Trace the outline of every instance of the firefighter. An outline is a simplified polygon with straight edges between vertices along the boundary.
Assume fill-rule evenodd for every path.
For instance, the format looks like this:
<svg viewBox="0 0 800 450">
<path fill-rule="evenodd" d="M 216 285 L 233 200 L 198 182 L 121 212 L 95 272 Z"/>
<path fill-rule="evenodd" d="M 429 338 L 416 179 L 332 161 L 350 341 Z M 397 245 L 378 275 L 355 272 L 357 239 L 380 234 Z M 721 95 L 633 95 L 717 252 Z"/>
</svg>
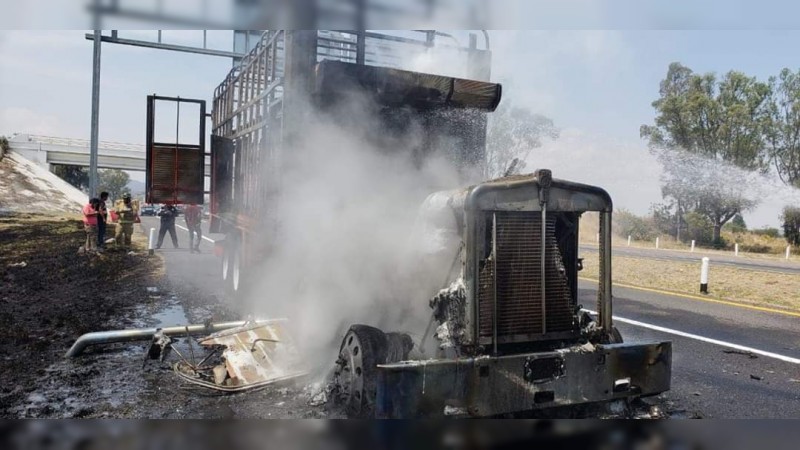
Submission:
<svg viewBox="0 0 800 450">
<path fill-rule="evenodd" d="M 130 249 L 134 223 L 136 223 L 138 218 L 137 214 L 131 202 L 131 196 L 128 192 L 123 195 L 123 200 L 122 205 L 118 203 L 115 207 L 115 211 L 118 219 L 115 236 L 116 244 L 119 247 L 126 249 Z"/>
<path fill-rule="evenodd" d="M 100 249 L 105 249 L 105 239 L 108 220 L 108 214 L 106 202 L 107 202 L 109 196 L 108 192 L 104 191 L 100 193 L 98 214 L 97 227 L 97 247 Z"/>
<path fill-rule="evenodd" d="M 189 233 L 189 245 L 191 253 L 200 252 L 199 247 L 202 239 L 201 222 L 201 211 L 200 207 L 193 203 L 186 207 L 184 212 L 186 225 Z M 194 241 L 195 233 L 197 239 L 195 243 Z"/>
<path fill-rule="evenodd" d="M 160 250 L 166 233 L 169 232 L 174 248 L 179 248 L 175 226 L 175 218 L 177 215 L 177 210 L 174 205 L 168 204 L 164 204 L 161 208 L 157 215 L 160 217 L 160 226 L 158 240 L 156 248 Z"/>
</svg>

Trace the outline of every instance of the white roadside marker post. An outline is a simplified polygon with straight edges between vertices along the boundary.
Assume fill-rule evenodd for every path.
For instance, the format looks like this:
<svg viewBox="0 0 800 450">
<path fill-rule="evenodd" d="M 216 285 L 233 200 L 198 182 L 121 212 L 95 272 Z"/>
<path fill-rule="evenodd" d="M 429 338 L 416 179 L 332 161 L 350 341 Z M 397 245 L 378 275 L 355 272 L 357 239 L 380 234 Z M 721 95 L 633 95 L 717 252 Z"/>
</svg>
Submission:
<svg viewBox="0 0 800 450">
<path fill-rule="evenodd" d="M 735 245 L 734 253 L 735 251 L 735 256 L 739 257 L 739 245 L 737 242 Z"/>
<path fill-rule="evenodd" d="M 708 294 L 708 285 L 709 263 L 709 257 L 703 257 L 702 259 L 700 279 L 700 292 L 704 294 Z"/>
<path fill-rule="evenodd" d="M 631 235 L 628 235 L 627 242 L 627 246 L 630 247 L 631 243 Z"/>
<path fill-rule="evenodd" d="M 695 248 L 695 240 L 692 240 L 691 243 L 691 248 L 690 252 L 694 252 Z"/>
<path fill-rule="evenodd" d="M 153 255 L 154 253 L 156 237 L 156 232 L 155 228 L 150 228 L 149 235 L 148 255 Z"/>
<path fill-rule="evenodd" d="M 791 246 L 787 246 L 786 249 L 785 255 L 785 259 L 787 259 L 787 261 L 790 257 Z"/>
<path fill-rule="evenodd" d="M 597 233 L 596 236 L 596 244 L 598 244 L 599 246 L 600 234 L 601 233 Z"/>
<path fill-rule="evenodd" d="M 655 244 L 655 248 L 658 249 L 659 249 L 659 237 L 656 237 Z"/>
</svg>

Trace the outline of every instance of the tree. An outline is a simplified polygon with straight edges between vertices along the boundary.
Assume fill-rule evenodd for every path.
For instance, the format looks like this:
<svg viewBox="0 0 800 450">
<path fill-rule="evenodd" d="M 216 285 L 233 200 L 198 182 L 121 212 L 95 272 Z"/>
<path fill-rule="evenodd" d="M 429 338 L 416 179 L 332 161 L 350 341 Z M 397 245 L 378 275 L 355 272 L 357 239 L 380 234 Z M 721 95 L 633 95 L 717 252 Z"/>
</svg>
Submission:
<svg viewBox="0 0 800 450">
<path fill-rule="evenodd" d="M 770 85 L 736 71 L 730 71 L 718 80 L 714 73 L 699 75 L 679 63 L 672 63 L 660 85 L 659 98 L 652 103 L 657 113 L 654 125 L 641 125 L 640 134 L 653 149 L 679 148 L 688 152 L 731 163 L 741 168 L 767 170 L 769 158 L 766 151 L 765 130 L 768 124 Z"/>
<path fill-rule="evenodd" d="M 645 218 L 640 217 L 623 208 L 615 212 L 614 217 L 614 223 L 613 228 L 622 236 L 626 238 L 629 236 L 636 240 L 648 241 L 654 239 L 658 234 L 652 223 Z"/>
<path fill-rule="evenodd" d="M 81 166 L 63 165 L 52 165 L 52 172 L 73 186 L 83 191 L 87 190 L 89 186 L 89 174 L 87 169 Z"/>
<path fill-rule="evenodd" d="M 524 162 L 534 148 L 541 147 L 543 138 L 555 139 L 559 138 L 559 130 L 550 118 L 533 112 L 526 108 L 514 107 L 510 101 L 504 100 L 494 113 L 490 115 L 488 127 L 487 142 L 486 175 L 490 178 L 503 176 L 516 159 L 515 169 L 519 172 L 524 166 Z"/>
<path fill-rule="evenodd" d="M 800 188 L 800 70 L 796 73 L 788 69 L 783 69 L 778 78 L 770 77 L 771 93 L 768 103 L 768 125 L 766 135 L 766 140 L 769 146 L 770 157 L 779 176 L 783 182 Z"/>
<path fill-rule="evenodd" d="M 99 172 L 98 193 L 102 191 L 107 191 L 111 199 L 118 199 L 125 193 L 129 193 L 127 186 L 130 176 L 125 172 L 118 169 L 107 169 Z"/>
<path fill-rule="evenodd" d="M 800 246 L 800 207 L 785 206 L 781 218 L 783 225 L 784 236 L 789 244 L 795 246 Z"/>
<path fill-rule="evenodd" d="M 730 164 L 699 156 L 683 150 L 662 150 L 657 153 L 664 170 L 662 177 L 662 196 L 680 202 L 687 211 L 695 212 L 707 218 L 713 229 L 712 240 L 715 245 L 721 245 L 720 233 L 722 226 L 739 214 L 755 207 L 761 194 L 756 188 L 750 188 L 746 186 L 758 186 L 751 178 L 758 175 L 742 170 Z"/>
<path fill-rule="evenodd" d="M 745 221 L 741 214 L 736 214 L 731 220 L 730 222 L 725 225 L 724 229 L 731 232 L 736 233 L 742 233 L 747 231 L 747 226 Z"/>
</svg>

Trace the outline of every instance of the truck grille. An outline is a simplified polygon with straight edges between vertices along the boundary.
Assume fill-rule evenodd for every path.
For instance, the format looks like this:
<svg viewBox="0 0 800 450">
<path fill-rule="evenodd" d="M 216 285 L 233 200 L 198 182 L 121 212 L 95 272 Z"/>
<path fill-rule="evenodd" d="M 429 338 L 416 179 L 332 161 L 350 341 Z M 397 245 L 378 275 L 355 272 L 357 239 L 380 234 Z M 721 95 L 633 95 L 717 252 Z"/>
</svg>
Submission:
<svg viewBox="0 0 800 450">
<path fill-rule="evenodd" d="M 541 306 L 541 212 L 496 212 L 497 236 L 496 275 L 491 257 L 485 260 L 479 276 L 479 337 L 492 337 L 494 283 L 497 283 L 497 334 L 500 341 L 521 340 L 518 338 L 541 339 L 543 312 Z M 546 332 L 568 332 L 574 329 L 573 310 L 570 291 L 555 233 L 555 217 L 548 217 L 546 231 L 546 312 Z"/>
</svg>

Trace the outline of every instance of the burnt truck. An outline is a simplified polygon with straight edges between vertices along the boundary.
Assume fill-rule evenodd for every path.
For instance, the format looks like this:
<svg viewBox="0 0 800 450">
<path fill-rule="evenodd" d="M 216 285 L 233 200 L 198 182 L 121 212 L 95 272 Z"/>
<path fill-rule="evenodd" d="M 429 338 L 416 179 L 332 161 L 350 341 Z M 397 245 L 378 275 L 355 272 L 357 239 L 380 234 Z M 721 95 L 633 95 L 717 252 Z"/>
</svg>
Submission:
<svg viewBox="0 0 800 450">
<path fill-rule="evenodd" d="M 612 201 L 604 189 L 554 178 L 548 169 L 478 183 L 486 158 L 487 115 L 499 105 L 503 87 L 490 81 L 490 40 L 478 47 L 478 33 L 468 35 L 468 44 L 462 47 L 458 37 L 434 31 L 383 33 L 369 31 L 269 30 L 215 90 L 211 114 L 211 149 L 206 156 L 203 120 L 198 143 L 160 143 L 152 132 L 156 101 L 199 102 L 201 117 L 205 117 L 205 101 L 152 96 L 148 98 L 148 203 L 204 203 L 203 170 L 210 174 L 210 231 L 226 235 L 216 246 L 221 257 L 220 274 L 232 296 L 245 290 L 259 260 L 269 257 L 270 249 L 286 230 L 281 228 L 282 170 L 303 164 L 303 154 L 295 147 L 310 111 L 335 117 L 341 127 L 357 126 L 336 112 L 353 96 L 369 99 L 374 116 L 382 125 L 364 138 L 386 153 L 404 151 L 420 162 L 433 153 L 444 151 L 467 187 L 432 185 L 420 211 L 422 226 L 448 241 L 422 257 L 421 268 L 435 260 L 443 281 L 428 297 L 415 300 L 431 307 L 429 325 L 412 333 L 386 332 L 367 324 L 352 325 L 343 337 L 333 369 L 330 395 L 345 406 L 350 417 L 485 416 L 654 395 L 670 389 L 671 342 L 624 343 L 612 320 L 611 243 Z M 579 257 L 579 227 L 581 216 L 590 211 L 599 215 L 599 279 L 594 312 L 579 303 L 578 274 L 584 261 Z M 402 64 L 410 54 L 437 54 L 450 51 L 463 61 L 464 78 L 409 71 Z M 397 145 L 410 132 L 417 137 L 410 146 Z"/>
</svg>

